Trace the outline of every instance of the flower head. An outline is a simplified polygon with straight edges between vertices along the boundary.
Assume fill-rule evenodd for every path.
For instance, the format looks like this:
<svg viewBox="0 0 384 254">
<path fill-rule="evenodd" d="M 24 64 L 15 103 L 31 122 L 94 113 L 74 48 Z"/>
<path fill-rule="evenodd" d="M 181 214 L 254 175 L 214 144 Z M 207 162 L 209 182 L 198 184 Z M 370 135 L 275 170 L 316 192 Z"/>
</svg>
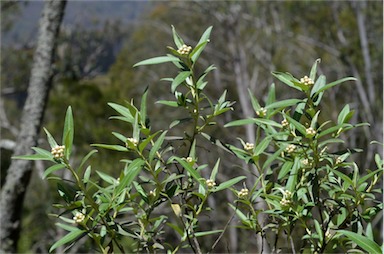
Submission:
<svg viewBox="0 0 384 254">
<path fill-rule="evenodd" d="M 283 119 L 281 123 L 281 124 L 283 127 L 287 127 L 289 124 L 289 123 L 287 119 Z"/>
<path fill-rule="evenodd" d="M 51 153 L 55 159 L 59 159 L 64 158 L 64 156 L 65 146 L 56 146 L 51 149 Z"/>
<path fill-rule="evenodd" d="M 246 188 L 241 189 L 238 193 L 238 197 L 241 198 L 246 198 L 248 196 L 249 192 L 250 191 Z"/>
<path fill-rule="evenodd" d="M 292 194 L 289 190 L 285 190 L 284 192 L 283 190 L 283 197 L 281 201 L 280 202 L 281 205 L 283 206 L 287 206 L 292 203 L 291 198 L 292 198 Z"/>
<path fill-rule="evenodd" d="M 73 218 L 73 219 L 76 223 L 80 223 L 83 222 L 84 218 L 85 220 L 85 215 L 79 212 L 77 212 Z"/>
<path fill-rule="evenodd" d="M 134 146 L 137 146 L 139 142 L 138 141 L 136 138 L 128 138 L 126 143 L 126 147 L 129 148 L 129 143 L 128 142 L 132 143 Z"/>
<path fill-rule="evenodd" d="M 314 83 L 314 81 L 310 78 L 308 76 L 304 76 L 304 77 L 300 79 L 300 82 L 305 85 L 308 86 L 313 85 Z"/>
<path fill-rule="evenodd" d="M 212 187 L 216 186 L 216 184 L 214 180 L 210 179 L 206 179 L 206 184 L 208 188 L 214 188 Z"/>
<path fill-rule="evenodd" d="M 191 52 L 192 48 L 191 46 L 188 46 L 184 44 L 185 45 L 183 45 L 176 51 L 180 54 L 183 55 L 187 55 Z"/>
<path fill-rule="evenodd" d="M 312 137 L 316 135 L 316 130 L 315 130 L 311 127 L 310 127 L 306 129 L 306 135 L 310 137 Z"/>
<path fill-rule="evenodd" d="M 254 149 L 254 144 L 252 143 L 247 143 L 249 142 L 245 143 L 245 145 L 243 145 L 245 150 L 248 151 L 250 151 Z"/>
<path fill-rule="evenodd" d="M 267 111 L 264 107 L 261 107 L 260 109 L 256 111 L 256 114 L 261 117 L 264 117 L 266 115 Z"/>
<path fill-rule="evenodd" d="M 285 151 L 289 153 L 293 153 L 295 150 L 296 149 L 296 145 L 292 144 L 291 144 L 287 146 L 285 150 Z"/>
</svg>

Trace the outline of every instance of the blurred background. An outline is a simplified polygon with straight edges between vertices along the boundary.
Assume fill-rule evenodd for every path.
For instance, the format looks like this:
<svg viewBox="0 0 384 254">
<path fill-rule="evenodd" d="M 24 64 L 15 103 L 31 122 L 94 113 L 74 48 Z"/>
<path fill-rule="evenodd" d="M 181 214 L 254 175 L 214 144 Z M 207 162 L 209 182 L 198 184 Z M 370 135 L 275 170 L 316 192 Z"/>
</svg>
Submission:
<svg viewBox="0 0 384 254">
<path fill-rule="evenodd" d="M 336 120 L 338 112 L 348 103 L 355 112 L 352 123 L 369 122 L 371 127 L 357 129 L 345 135 L 346 146 L 365 149 L 364 153 L 356 154 L 354 158 L 363 171 L 370 168 L 375 170 L 374 155 L 382 152 L 382 146 L 369 144 L 372 140 L 383 141 L 383 6 L 382 1 L 174 1 L 69 1 L 66 7 L 56 54 L 54 83 L 50 93 L 43 124 L 55 137 L 60 138 L 66 108 L 71 105 L 74 111 L 75 123 L 75 154 L 79 158 L 91 150 L 89 143 L 116 143 L 110 132 L 130 133 L 125 125 L 107 119 L 115 113 L 107 106 L 107 102 L 121 103 L 132 98 L 138 102 L 145 89 L 149 87 L 149 106 L 152 126 L 155 130 L 166 128 L 177 114 L 153 102 L 158 99 L 171 98 L 168 83 L 158 81 L 165 77 L 172 77 L 176 73 L 171 64 L 136 68 L 131 67 L 138 61 L 167 53 L 166 45 L 173 46 L 171 25 L 175 26 L 188 45 L 195 45 L 205 29 L 212 25 L 211 41 L 202 55 L 199 68 L 204 69 L 212 63 L 218 68 L 210 75 L 207 93 L 215 100 L 227 89 L 229 100 L 236 101 L 234 113 L 229 113 L 219 119 L 219 124 L 210 131 L 226 142 L 237 142 L 236 137 L 251 140 L 255 133 L 252 128 L 223 129 L 220 125 L 236 119 L 255 116 L 248 98 L 248 88 L 262 103 L 272 82 L 276 83 L 277 99 L 285 99 L 297 95 L 294 91 L 271 77 L 271 71 L 289 72 L 298 78 L 308 75 L 312 64 L 320 57 L 319 73 L 326 75 L 329 82 L 348 76 L 356 77 L 358 82 L 348 82 L 325 93 L 322 115 Z M 43 5 L 42 1 L 1 1 L 1 100 L 0 107 L 1 139 L 1 185 L 5 179 L 16 137 L 29 79 L 40 17 Z M 20 253 L 45 253 L 53 242 L 66 233 L 54 226 L 55 219 L 47 214 L 56 210 L 50 206 L 60 200 L 53 184 L 40 178 L 46 164 L 37 161 L 27 193 L 23 210 L 22 231 L 18 247 Z M 226 235 L 223 246 L 216 250 L 223 252 L 251 251 L 253 247 L 252 237 L 232 227 Z M 121 167 L 118 161 L 122 155 L 115 152 L 100 151 L 93 161 L 94 169 L 105 171 L 113 175 L 119 175 Z M 208 227 L 217 228 L 224 225 L 231 213 L 226 205 L 226 196 L 221 200 L 211 201 L 210 205 L 225 212 L 216 218 L 206 218 Z M 234 165 L 237 159 L 226 156 L 222 166 L 221 180 L 241 173 Z M 218 156 L 224 158 L 225 154 L 213 147 L 209 152 L 203 151 L 202 161 L 213 165 Z M 381 221 L 375 221 L 376 233 L 381 232 Z M 47 147 L 42 132 L 40 146 Z M 72 253 L 80 251 L 73 247 Z"/>
</svg>

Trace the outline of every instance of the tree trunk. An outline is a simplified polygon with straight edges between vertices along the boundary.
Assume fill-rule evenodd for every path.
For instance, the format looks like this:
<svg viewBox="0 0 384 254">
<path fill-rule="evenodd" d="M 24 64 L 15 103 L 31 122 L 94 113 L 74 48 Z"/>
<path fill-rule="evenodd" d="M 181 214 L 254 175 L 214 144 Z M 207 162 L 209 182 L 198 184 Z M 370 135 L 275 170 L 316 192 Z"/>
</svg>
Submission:
<svg viewBox="0 0 384 254">
<path fill-rule="evenodd" d="M 66 1 L 49 0 L 45 2 L 43 11 L 39 26 L 39 33 L 28 89 L 28 96 L 23 109 L 20 131 L 18 135 L 14 155 L 18 155 L 31 154 L 31 147 L 36 146 L 37 140 L 43 117 L 53 75 L 52 66 L 54 56 L 55 42 L 59 32 L 59 28 L 63 17 Z M 1 225 L 0 229 L 1 253 L 13 253 L 17 252 L 17 243 L 20 232 L 22 208 L 25 193 L 30 179 L 32 168 L 31 161 L 21 160 L 13 160 L 9 168 L 5 183 L 0 194 L 0 215 Z"/>
</svg>

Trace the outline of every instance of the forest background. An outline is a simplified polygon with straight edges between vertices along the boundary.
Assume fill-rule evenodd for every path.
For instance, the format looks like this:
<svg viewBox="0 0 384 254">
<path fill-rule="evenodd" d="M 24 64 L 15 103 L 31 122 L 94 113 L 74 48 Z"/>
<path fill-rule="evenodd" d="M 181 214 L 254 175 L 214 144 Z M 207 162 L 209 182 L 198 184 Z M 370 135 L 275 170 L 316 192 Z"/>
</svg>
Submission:
<svg viewBox="0 0 384 254">
<path fill-rule="evenodd" d="M 325 73 L 330 81 L 347 76 L 355 76 L 359 81 L 340 86 L 327 94 L 325 112 L 333 118 L 338 118 L 335 110 L 348 102 L 356 112 L 351 122 L 368 122 L 372 126 L 354 131 L 346 137 L 350 146 L 362 148 L 367 152 L 363 155 L 357 154 L 353 158 L 363 169 L 374 167 L 374 153 L 382 153 L 382 147 L 370 144 L 371 140 L 383 141 L 383 6 L 381 1 L 181 1 L 163 1 L 159 2 L 139 1 L 106 2 L 88 1 L 70 1 L 66 8 L 57 49 L 54 81 L 44 119 L 43 125 L 55 136 L 59 135 L 67 106 L 73 106 L 76 121 L 75 148 L 80 155 L 90 150 L 89 144 L 114 142 L 106 130 L 124 132 L 124 127 L 108 119 L 113 113 L 106 103 L 111 101 L 119 103 L 141 96 L 146 88 L 150 86 L 149 100 L 166 99 L 174 95 L 168 94 L 166 85 L 157 82 L 162 78 L 173 74 L 166 67 L 132 68 L 133 64 L 148 57 L 160 55 L 167 52 L 165 45 L 172 45 L 170 25 L 174 25 L 189 44 L 193 44 L 206 27 L 213 25 L 212 40 L 202 58 L 217 67 L 211 77 L 208 93 L 214 97 L 227 88 L 229 100 L 238 102 L 233 106 L 243 115 L 226 114 L 222 124 L 241 118 L 254 116 L 248 97 L 249 88 L 260 102 L 265 99 L 269 86 L 273 81 L 271 71 L 287 71 L 299 77 L 307 74 L 311 65 L 317 58 L 321 58 L 320 73 Z M 0 105 L 1 141 L 1 185 L 3 185 L 14 147 L 27 90 L 42 2 L 1 1 L 2 28 L 1 47 L 1 101 Z M 18 246 L 18 252 L 40 253 L 47 251 L 52 243 L 64 235 L 64 231 L 54 227 L 55 219 L 47 215 L 55 209 L 50 204 L 57 202 L 58 196 L 49 182 L 41 179 L 45 165 L 40 162 L 34 164 L 34 169 L 24 202 L 21 237 Z M 93 162 L 94 167 L 112 174 L 121 156 L 117 153 L 102 150 Z M 254 141 L 254 130 L 247 126 L 232 133 L 218 125 L 211 131 L 228 142 L 234 142 L 238 135 Z M 225 239 L 234 251 L 252 250 L 252 244 L 232 226 Z M 175 118 L 174 113 L 157 104 L 150 112 L 152 121 L 165 126 L 164 115 Z M 225 179 L 233 175 L 237 162 L 235 158 L 222 161 L 221 179 Z M 218 153 L 222 158 L 226 155 L 216 151 L 205 152 L 201 159 L 212 164 Z M 277 85 L 276 90 L 278 98 L 289 98 L 294 91 L 287 91 L 285 87 Z M 216 199 L 216 207 L 230 214 L 228 207 L 219 207 L 227 201 L 224 196 L 222 201 Z M 373 226 L 381 239 L 381 221 L 377 220 Z M 225 223 L 221 217 L 209 220 L 212 225 Z"/>
</svg>

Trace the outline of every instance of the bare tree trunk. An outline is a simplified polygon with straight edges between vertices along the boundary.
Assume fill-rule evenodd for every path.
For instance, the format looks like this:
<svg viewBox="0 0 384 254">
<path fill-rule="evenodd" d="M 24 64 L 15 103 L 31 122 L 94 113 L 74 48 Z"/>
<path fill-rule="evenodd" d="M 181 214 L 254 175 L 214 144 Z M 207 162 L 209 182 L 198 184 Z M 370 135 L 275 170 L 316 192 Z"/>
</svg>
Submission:
<svg viewBox="0 0 384 254">
<path fill-rule="evenodd" d="M 20 130 L 17 139 L 14 155 L 21 155 L 31 153 L 31 147 L 36 146 L 38 135 L 40 129 L 51 84 L 52 76 L 52 65 L 54 56 L 55 42 L 58 35 L 60 25 L 63 17 L 66 1 L 49 0 L 45 2 L 44 8 L 40 22 L 39 35 L 32 68 L 28 91 L 28 96 L 23 111 Z M 15 253 L 17 250 L 17 242 L 19 238 L 21 213 L 25 192 L 30 179 L 32 169 L 32 165 L 31 161 L 19 160 L 13 160 L 9 168 L 5 183 L 0 194 L 0 213 L 1 225 L 0 229 L 1 253 Z"/>
</svg>

